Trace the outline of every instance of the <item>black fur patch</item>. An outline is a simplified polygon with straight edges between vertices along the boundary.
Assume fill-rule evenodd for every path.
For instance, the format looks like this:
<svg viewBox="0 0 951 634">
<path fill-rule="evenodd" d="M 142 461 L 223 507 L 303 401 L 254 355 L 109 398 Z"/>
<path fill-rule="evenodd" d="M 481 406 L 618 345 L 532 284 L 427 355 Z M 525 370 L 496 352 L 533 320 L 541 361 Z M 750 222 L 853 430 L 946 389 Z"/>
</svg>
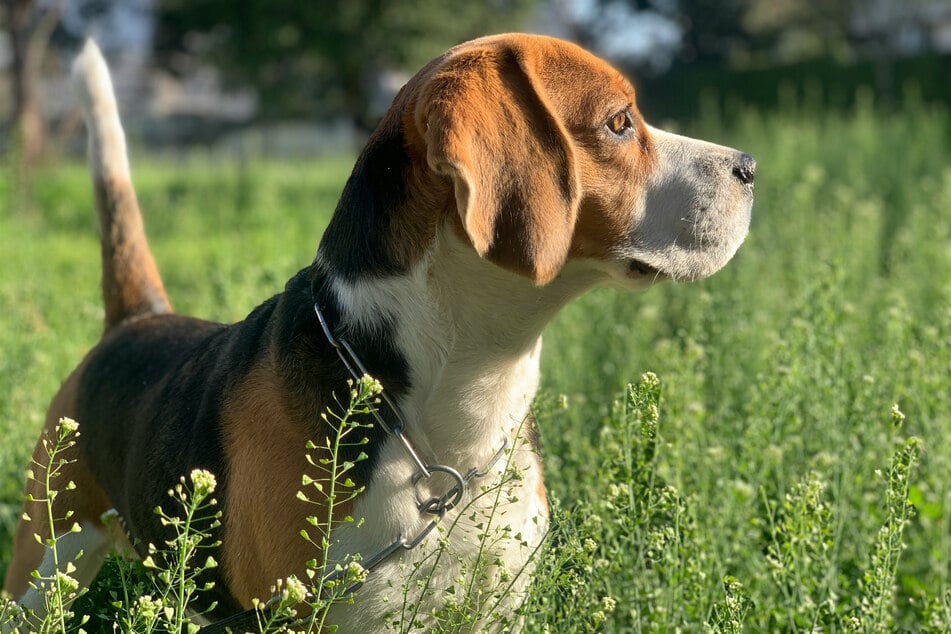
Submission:
<svg viewBox="0 0 951 634">
<path fill-rule="evenodd" d="M 251 328 L 231 328 L 191 318 L 168 315 L 143 319 L 114 330 L 91 354 L 80 384 L 77 412 L 81 432 L 79 443 L 95 476 L 123 518 L 139 552 L 143 555 L 148 542 L 160 547 L 175 534 L 162 524 L 153 509 L 160 504 L 168 515 L 181 511 L 166 493 L 195 468 L 205 468 L 218 476 L 219 486 L 214 496 L 220 501 L 226 500 L 227 481 L 222 477 L 225 463 L 221 445 L 220 412 L 223 396 L 236 377 L 228 359 L 245 365 L 251 361 L 236 354 L 236 349 L 255 350 Z M 228 596 L 221 596 L 222 608 L 238 607 Z"/>
<path fill-rule="evenodd" d="M 292 375 L 310 384 L 306 389 L 322 396 L 315 404 L 317 414 L 332 408 L 337 411 L 346 406 L 349 395 L 348 381 L 351 377 L 336 352 L 325 337 L 313 308 L 314 301 L 319 302 L 322 311 L 336 337 L 342 335 L 340 328 L 335 328 L 340 322 L 340 309 L 328 285 L 329 280 L 321 272 L 306 268 L 290 281 L 285 290 L 285 297 L 300 298 L 288 302 L 288 306 L 299 306 L 293 314 L 287 313 L 279 331 L 285 335 L 280 345 L 283 357 L 307 368 L 304 372 L 296 372 Z M 380 381 L 389 396 L 397 401 L 410 390 L 409 368 L 405 359 L 394 343 L 393 326 L 387 318 L 381 315 L 377 321 L 377 326 L 369 331 L 348 328 L 345 336 L 371 375 Z M 356 463 L 352 477 L 355 482 L 368 483 L 371 475 L 376 469 L 379 453 L 387 434 L 370 416 L 363 416 L 360 422 L 371 425 L 363 434 L 369 441 L 363 446 L 346 446 L 342 452 L 342 459 L 354 462 L 361 452 L 366 453 L 367 458 Z M 398 425 L 397 418 L 384 404 L 380 404 L 378 412 L 392 429 Z M 295 342 L 287 338 L 287 333 L 297 333 L 299 339 Z"/>
<path fill-rule="evenodd" d="M 279 360 L 278 377 L 291 414 L 321 443 L 320 433 L 328 433 L 319 416 L 328 408 L 339 410 L 347 405 L 349 375 L 323 333 L 313 309 L 315 294 L 332 325 L 339 321 L 339 310 L 320 273 L 305 269 L 289 281 L 284 292 L 259 306 L 242 322 L 229 326 L 171 314 L 146 318 L 116 328 L 91 352 L 80 383 L 76 416 L 81 425 L 80 447 L 96 477 L 123 518 L 141 553 L 148 542 L 158 545 L 173 536 L 153 511 L 160 504 L 168 514 L 179 510 L 166 493 L 195 468 L 207 469 L 218 477 L 217 497 L 223 514 L 228 514 L 226 459 L 222 440 L 221 413 L 227 395 L 238 389 L 261 355 L 272 354 Z M 407 393 L 409 386 L 407 363 L 392 342 L 392 326 L 385 320 L 372 332 L 348 332 L 349 340 L 373 376 L 380 380 L 394 399 Z M 366 445 L 345 447 L 341 458 L 355 462 L 360 451 L 367 454 L 348 475 L 359 485 L 368 483 L 387 433 L 376 424 L 365 429 Z M 239 609 L 220 578 L 215 580 L 220 615 Z M 390 410 L 381 407 L 380 413 L 394 427 L 397 421 Z M 220 530 L 217 539 L 228 540 L 225 530 Z"/>
<path fill-rule="evenodd" d="M 403 133 L 378 131 L 371 139 L 356 165 L 343 191 L 334 215 L 321 240 L 319 251 L 324 261 L 343 279 L 350 281 L 369 276 L 397 275 L 405 272 L 388 245 L 392 242 L 391 213 L 403 205 L 407 199 L 407 180 L 410 161 L 403 143 Z"/>
</svg>

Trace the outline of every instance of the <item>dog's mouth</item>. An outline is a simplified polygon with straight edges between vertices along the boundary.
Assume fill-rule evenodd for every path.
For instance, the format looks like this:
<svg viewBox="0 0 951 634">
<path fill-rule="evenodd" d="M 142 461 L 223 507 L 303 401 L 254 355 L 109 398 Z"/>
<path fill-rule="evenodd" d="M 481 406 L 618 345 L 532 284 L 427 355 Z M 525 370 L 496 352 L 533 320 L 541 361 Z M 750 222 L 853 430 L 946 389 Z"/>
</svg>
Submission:
<svg viewBox="0 0 951 634">
<path fill-rule="evenodd" d="M 632 259 L 628 263 L 628 274 L 633 277 L 660 279 L 665 277 L 664 273 L 658 269 L 640 260 Z"/>
</svg>

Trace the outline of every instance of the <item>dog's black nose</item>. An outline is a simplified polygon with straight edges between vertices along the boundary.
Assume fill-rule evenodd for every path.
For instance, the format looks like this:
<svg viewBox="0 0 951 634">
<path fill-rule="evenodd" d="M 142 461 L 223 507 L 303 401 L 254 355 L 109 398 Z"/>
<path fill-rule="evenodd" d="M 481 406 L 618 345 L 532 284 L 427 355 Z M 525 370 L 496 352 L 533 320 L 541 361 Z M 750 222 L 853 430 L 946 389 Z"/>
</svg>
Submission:
<svg viewBox="0 0 951 634">
<path fill-rule="evenodd" d="M 733 168 L 732 174 L 745 185 L 752 185 L 755 177 L 756 166 L 756 162 L 754 158 L 746 153 L 742 153 L 738 158 L 736 163 Z"/>
</svg>

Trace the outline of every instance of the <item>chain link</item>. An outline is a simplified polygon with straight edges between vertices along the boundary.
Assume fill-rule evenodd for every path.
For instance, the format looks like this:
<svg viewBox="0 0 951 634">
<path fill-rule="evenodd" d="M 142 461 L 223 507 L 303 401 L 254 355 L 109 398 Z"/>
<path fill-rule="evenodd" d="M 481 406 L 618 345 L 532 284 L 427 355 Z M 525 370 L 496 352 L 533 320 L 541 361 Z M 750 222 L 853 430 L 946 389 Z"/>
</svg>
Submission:
<svg viewBox="0 0 951 634">
<path fill-rule="evenodd" d="M 383 390 L 379 396 L 395 417 L 397 425 L 391 425 L 374 408 L 369 411 L 382 429 L 399 440 L 416 466 L 417 471 L 412 478 L 417 507 L 421 514 L 432 515 L 432 519 L 410 539 L 399 533 L 393 541 L 372 556 L 362 559 L 359 563 L 364 570 L 369 572 L 398 550 L 410 550 L 418 546 L 435 529 L 446 513 L 460 503 L 470 482 L 486 476 L 504 456 L 508 445 L 508 439 L 504 440 L 502 445 L 483 469 L 472 468 L 464 476 L 454 468 L 439 464 L 426 464 L 421 458 L 414 445 L 404 433 L 405 422 L 397 406 Z M 314 309 L 325 337 L 337 353 L 353 380 L 358 381 L 370 374 L 347 340 L 334 336 L 319 306 L 316 302 Z M 216 622 L 202 628 L 198 634 L 211 634 L 225 631 L 229 628 L 256 622 L 259 609 L 251 609 Z M 420 497 L 419 484 L 437 473 L 444 473 L 452 479 L 452 486 L 440 496 Z M 346 577 L 347 569 L 342 567 L 323 576 L 322 585 Z M 351 593 L 363 586 L 363 580 L 349 585 L 344 593 Z M 263 609 L 272 608 L 280 599 L 279 595 L 268 600 Z"/>
<path fill-rule="evenodd" d="M 388 424 L 375 408 L 370 413 L 386 432 L 398 438 L 416 465 L 417 470 L 412 479 L 418 511 L 435 517 L 410 540 L 401 533 L 388 545 L 372 556 L 363 560 L 361 564 L 364 569 L 369 571 L 399 549 L 409 550 L 417 546 L 429 535 L 446 513 L 460 503 L 471 480 L 486 476 L 505 454 L 508 444 L 507 438 L 487 465 L 481 470 L 473 468 L 464 476 L 453 467 L 439 464 L 426 464 L 420 457 L 414 445 L 404 433 L 405 422 L 397 406 L 384 391 L 379 394 L 398 422 L 395 426 Z M 358 381 L 370 374 L 350 344 L 343 338 L 334 336 L 319 306 L 316 302 L 314 309 L 325 336 L 337 353 L 353 380 Z M 440 496 L 420 497 L 419 484 L 432 478 L 435 473 L 446 473 L 453 481 L 452 486 Z M 327 576 L 323 581 L 335 581 L 343 576 L 344 571 L 335 571 Z M 347 589 L 347 593 L 360 587 L 362 582 Z"/>
</svg>

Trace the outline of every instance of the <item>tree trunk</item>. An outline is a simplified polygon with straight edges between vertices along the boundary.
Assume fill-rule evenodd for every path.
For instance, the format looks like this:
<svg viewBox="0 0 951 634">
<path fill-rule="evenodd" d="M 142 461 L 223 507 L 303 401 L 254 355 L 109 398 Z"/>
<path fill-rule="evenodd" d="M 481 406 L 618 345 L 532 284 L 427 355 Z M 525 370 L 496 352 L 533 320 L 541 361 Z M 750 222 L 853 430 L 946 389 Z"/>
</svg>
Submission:
<svg viewBox="0 0 951 634">
<path fill-rule="evenodd" d="M 28 171 L 41 158 L 46 142 L 46 123 L 43 115 L 38 87 L 41 64 L 46 53 L 51 35 L 59 19 L 60 7 L 58 3 L 54 5 L 43 14 L 38 17 L 34 0 L 3 0 L 12 51 L 12 89 L 14 110 L 13 117 L 19 135 L 21 164 Z"/>
</svg>

